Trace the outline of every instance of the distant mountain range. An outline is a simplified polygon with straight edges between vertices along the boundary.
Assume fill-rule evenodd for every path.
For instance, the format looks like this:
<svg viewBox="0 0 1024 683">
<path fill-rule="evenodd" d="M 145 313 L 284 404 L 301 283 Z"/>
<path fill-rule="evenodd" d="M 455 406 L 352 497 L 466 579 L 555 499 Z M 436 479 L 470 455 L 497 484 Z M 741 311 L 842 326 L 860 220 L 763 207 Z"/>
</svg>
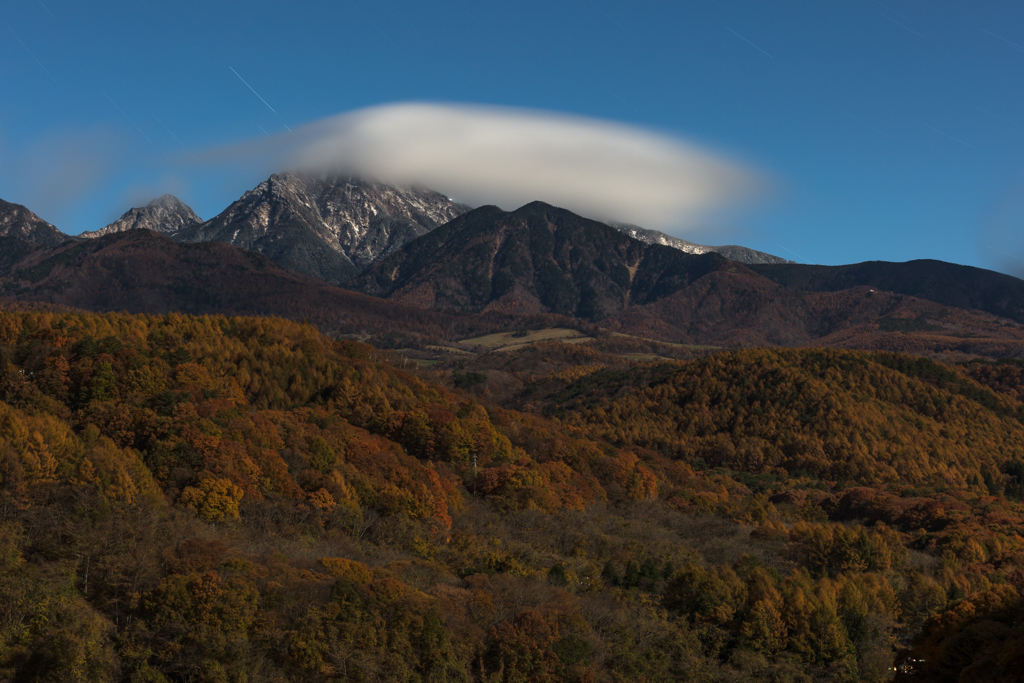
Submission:
<svg viewBox="0 0 1024 683">
<path fill-rule="evenodd" d="M 284 268 L 315 277 L 334 284 L 341 284 L 361 272 L 368 265 L 469 209 L 436 192 L 424 189 L 400 188 L 352 177 L 314 177 L 286 173 L 273 175 L 209 221 L 203 221 L 189 207 L 172 195 L 165 195 L 144 207 L 131 209 L 115 222 L 97 231 L 82 233 L 81 237 L 93 238 L 137 228 L 146 228 L 184 242 L 217 241 L 264 254 Z"/>
<path fill-rule="evenodd" d="M 170 194 L 125 213 L 119 220 L 83 239 L 65 235 L 21 205 L 0 202 L 0 295 L 23 301 L 44 301 L 95 310 L 279 315 L 308 320 L 334 333 L 411 333 L 434 339 L 451 338 L 455 331 L 552 316 L 625 334 L 678 343 L 712 345 L 818 345 L 1024 357 L 1024 280 L 985 270 L 933 261 L 876 262 L 834 267 L 794 264 L 761 252 L 734 247 L 738 261 L 705 247 L 632 226 L 610 226 L 537 201 L 509 213 L 491 205 L 472 210 L 430 190 L 397 188 L 352 178 L 313 178 L 284 174 L 272 177 L 206 222 Z"/>
<path fill-rule="evenodd" d="M 694 255 L 671 247 L 634 240 L 622 231 L 537 201 L 512 212 L 484 206 L 461 216 L 375 264 L 345 287 L 414 306 L 461 313 L 554 314 L 584 319 L 609 330 L 666 341 L 701 344 L 749 346 L 823 344 L 832 346 L 961 352 L 998 356 L 1024 353 L 1024 333 L 994 317 L 1024 322 L 1024 281 L 982 269 L 932 262 L 901 264 L 863 264 L 832 269 L 794 264 L 740 264 L 711 251 Z"/>
<path fill-rule="evenodd" d="M 410 242 L 471 209 L 437 192 L 421 188 L 402 188 L 349 176 L 318 177 L 284 173 L 276 174 L 242 196 L 214 218 L 204 222 L 191 208 L 172 195 L 164 195 L 144 207 L 132 208 L 114 222 L 98 230 L 82 232 L 78 237 L 88 239 L 142 227 L 187 242 L 218 241 L 264 254 L 283 267 L 340 285 Z M 693 254 L 716 252 L 740 263 L 787 263 L 786 259 L 738 246 L 714 247 L 692 243 L 656 231 L 625 224 L 613 224 L 615 228 L 643 242 L 668 246 Z M 14 235 L 46 247 L 72 239 L 19 205 L 5 203 L 0 206 L 0 236 Z"/>
<path fill-rule="evenodd" d="M 892 292 L 927 299 L 944 305 L 967 309 L 979 309 L 1024 324 L 1024 281 L 1016 277 L 982 269 L 934 260 L 915 260 L 902 263 L 875 261 L 839 266 L 760 264 L 752 265 L 751 270 L 779 284 L 791 289 L 822 292 L 835 292 L 858 287 L 867 287 L 882 292 Z"/>
</svg>

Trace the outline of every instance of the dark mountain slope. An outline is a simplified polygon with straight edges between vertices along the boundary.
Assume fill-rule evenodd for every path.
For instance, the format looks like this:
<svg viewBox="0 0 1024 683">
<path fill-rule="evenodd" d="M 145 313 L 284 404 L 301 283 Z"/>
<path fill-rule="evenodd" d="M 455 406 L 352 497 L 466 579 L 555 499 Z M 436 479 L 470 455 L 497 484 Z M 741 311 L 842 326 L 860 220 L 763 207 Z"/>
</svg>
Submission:
<svg viewBox="0 0 1024 683">
<path fill-rule="evenodd" d="M 790 289 L 748 271 L 715 271 L 691 285 L 646 305 L 633 306 L 599 322 L 601 326 L 621 333 L 672 342 L 721 346 L 793 346 L 812 345 L 851 348 L 897 350 L 915 353 L 959 353 L 991 357 L 1018 356 L 1024 351 L 1024 330 L 988 313 L 952 308 L 927 300 L 860 287 L 832 292 L 818 292 Z"/>
<path fill-rule="evenodd" d="M 174 235 L 176 239 L 189 242 L 218 241 L 262 253 L 283 267 L 337 284 L 345 282 L 373 262 L 469 209 L 440 194 L 429 190 L 398 188 L 353 177 L 319 178 L 286 173 L 272 176 L 206 223 L 185 228 Z"/>
<path fill-rule="evenodd" d="M 50 223 L 44 221 L 24 206 L 0 200 L 0 237 L 17 237 L 32 243 L 45 246 L 55 246 L 74 239 L 60 231 Z"/>
<path fill-rule="evenodd" d="M 13 265 L 29 254 L 42 248 L 40 245 L 18 236 L 2 236 L 0 239 L 0 274 L 6 273 Z"/>
<path fill-rule="evenodd" d="M 916 260 L 903 263 L 875 261 L 839 266 L 824 266 L 793 264 L 759 264 L 749 266 L 754 271 L 788 288 L 812 291 L 831 292 L 864 286 L 883 291 L 908 295 L 963 309 L 976 309 L 1024 323 L 1024 280 L 988 270 L 931 260 Z"/>
<path fill-rule="evenodd" d="M 490 205 L 471 211 L 409 244 L 345 285 L 361 291 L 430 308 L 461 311 L 547 312 L 595 320 L 611 315 L 634 303 L 644 303 L 663 297 L 714 271 L 738 267 L 717 254 L 690 255 L 671 248 L 636 241 L 612 227 L 536 201 L 510 213 Z"/>
<path fill-rule="evenodd" d="M 307 320 L 324 330 L 342 333 L 378 332 L 398 329 L 437 337 L 451 321 L 449 316 L 420 310 L 334 287 L 313 278 L 285 271 L 260 254 L 248 252 L 217 242 L 184 245 L 147 230 L 131 230 L 52 249 L 31 252 L 0 275 L 0 291 L 9 298 L 25 301 L 41 301 L 100 311 L 119 310 L 157 314 L 175 311 L 194 314 L 256 314 Z"/>
</svg>

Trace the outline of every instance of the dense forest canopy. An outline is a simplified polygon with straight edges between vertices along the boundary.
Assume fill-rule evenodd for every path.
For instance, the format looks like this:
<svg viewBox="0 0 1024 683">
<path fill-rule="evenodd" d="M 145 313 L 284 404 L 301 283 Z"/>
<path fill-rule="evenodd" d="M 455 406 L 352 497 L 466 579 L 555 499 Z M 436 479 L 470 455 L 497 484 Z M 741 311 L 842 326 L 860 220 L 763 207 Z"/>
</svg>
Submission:
<svg viewBox="0 0 1024 683">
<path fill-rule="evenodd" d="M 884 353 L 863 354 L 828 350 L 754 350 L 719 354 L 695 362 L 650 368 L 651 379 L 643 389 L 609 401 L 610 388 L 636 379 L 634 370 L 594 373 L 554 398 L 555 410 L 587 428 L 587 432 L 620 446 L 651 448 L 673 460 L 695 461 L 757 473 L 806 472 L 827 480 L 875 485 L 1003 492 L 1006 464 L 1024 462 L 1024 415 L 1020 403 L 982 386 L 938 362 Z"/>
<path fill-rule="evenodd" d="M 592 359 L 544 379 L 532 412 L 520 412 L 471 397 L 441 374 L 399 367 L 399 356 L 356 342 L 331 340 L 308 326 L 279 319 L 0 311 L 0 680 L 51 681 L 884 681 L 898 674 L 930 681 L 1015 680 L 1019 672 L 1024 571 L 1021 365 L 1013 362 L 953 366 L 898 354 L 810 350 L 724 351 L 693 360 L 601 368 L 597 351 L 565 351 L 564 358 Z"/>
</svg>

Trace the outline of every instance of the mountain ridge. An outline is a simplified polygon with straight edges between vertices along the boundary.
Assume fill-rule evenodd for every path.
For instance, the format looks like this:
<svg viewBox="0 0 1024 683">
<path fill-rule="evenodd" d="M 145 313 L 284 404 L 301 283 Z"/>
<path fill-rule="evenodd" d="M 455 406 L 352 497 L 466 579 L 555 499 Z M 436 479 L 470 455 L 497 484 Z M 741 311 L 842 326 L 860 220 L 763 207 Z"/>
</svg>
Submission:
<svg viewBox="0 0 1024 683">
<path fill-rule="evenodd" d="M 509 213 L 491 205 L 471 210 L 440 226 L 402 244 L 417 230 L 387 215 L 379 220 L 408 230 L 398 239 L 394 230 L 373 245 L 383 257 L 345 285 L 372 297 L 355 301 L 321 278 L 281 266 L 282 253 L 309 263 L 346 258 L 312 231 L 301 216 L 323 215 L 317 201 L 339 216 L 355 198 L 371 199 L 380 186 L 347 184 L 335 179 L 310 180 L 286 175 L 272 177 L 235 203 L 242 221 L 264 212 L 266 235 L 276 234 L 267 197 L 279 203 L 280 215 L 293 222 L 277 253 L 244 252 L 225 243 L 156 240 L 146 225 L 162 226 L 164 236 L 181 237 L 165 219 L 171 213 L 192 224 L 187 231 L 210 225 L 169 194 L 123 215 L 107 235 L 84 240 L 68 237 L 21 206 L 7 204 L 8 234 L 0 236 L 0 293 L 22 301 L 36 300 L 97 310 L 124 309 L 157 313 L 180 309 L 192 313 L 261 314 L 308 318 L 327 332 L 357 333 L 360 324 L 389 335 L 404 335 L 403 318 L 418 332 L 441 339 L 454 324 L 474 326 L 474 316 L 503 316 L 505 321 L 561 315 L 560 325 L 592 325 L 631 336 L 673 343 L 721 346 L 807 345 L 900 350 L 910 352 L 1020 357 L 1024 352 L 1024 281 L 992 271 L 929 260 L 820 266 L 787 263 L 742 265 L 714 252 L 692 255 L 670 246 L 638 241 L 622 230 L 537 201 Z M 421 196 L 444 211 L 462 210 L 447 198 L 435 205 L 437 193 L 406 194 L 389 187 L 397 204 Z M 403 312 L 377 316 L 372 309 L 398 305 Z M 48 247 L 28 238 L 34 236 L 59 243 Z M 348 273 L 358 270 L 349 258 Z M 345 307 L 361 310 L 355 318 Z"/>
<path fill-rule="evenodd" d="M 55 246 L 76 239 L 63 233 L 51 224 L 43 220 L 23 205 L 12 203 L 0 199 L 0 237 L 16 237 L 41 246 Z"/>
<path fill-rule="evenodd" d="M 313 276 L 334 284 L 340 284 L 357 275 L 370 264 L 468 209 L 439 193 L 427 189 L 401 188 L 349 176 L 321 177 L 285 173 L 275 174 L 244 194 L 215 217 L 199 225 L 189 226 L 174 234 L 175 239 L 186 242 L 219 241 L 263 253 L 285 268 Z"/>
<path fill-rule="evenodd" d="M 694 243 L 662 232 L 626 223 L 612 222 L 608 224 L 635 239 L 650 244 L 658 244 L 675 248 L 686 253 L 699 255 L 710 252 L 718 253 L 735 262 L 746 264 L 778 263 L 783 264 L 793 262 L 784 258 L 738 245 L 713 246 Z"/>
<path fill-rule="evenodd" d="M 495 206 L 480 207 L 449 222 L 374 265 L 363 274 L 346 283 L 345 287 L 430 308 L 474 312 L 493 310 L 547 312 L 596 320 L 638 302 L 653 300 L 712 270 L 739 266 L 716 254 L 690 255 L 669 247 L 643 243 L 605 224 L 541 202 L 533 202 L 508 213 Z"/>
<path fill-rule="evenodd" d="M 982 310 L 1024 324 L 1024 280 L 995 271 L 930 259 L 920 259 L 904 262 L 871 261 L 837 266 L 797 264 L 756 264 L 751 266 L 752 270 L 777 283 L 792 289 L 825 292 L 842 290 L 860 286 L 922 298 L 958 308 Z"/>
<path fill-rule="evenodd" d="M 553 313 L 581 318 L 614 332 L 672 343 L 724 346 L 798 346 L 816 344 L 853 348 L 896 349 L 914 352 L 976 354 L 992 357 L 1021 355 L 1024 339 L 1020 330 L 997 317 L 1004 311 L 977 300 L 978 306 L 948 308 L 949 302 L 934 302 L 923 285 L 915 295 L 875 290 L 862 284 L 827 292 L 789 287 L 760 274 L 759 269 L 771 266 L 738 264 L 714 252 L 691 256 L 671 247 L 637 241 L 615 228 L 536 201 L 510 213 L 493 206 L 476 209 L 406 246 L 345 286 L 388 299 L 435 310 L 464 312 Z M 977 269 L 971 282 L 944 282 L 945 287 L 966 296 L 990 275 Z M 805 266 L 787 263 L 783 267 L 798 274 Z M 1024 289 L 1024 280 L 1013 284 Z"/>
</svg>

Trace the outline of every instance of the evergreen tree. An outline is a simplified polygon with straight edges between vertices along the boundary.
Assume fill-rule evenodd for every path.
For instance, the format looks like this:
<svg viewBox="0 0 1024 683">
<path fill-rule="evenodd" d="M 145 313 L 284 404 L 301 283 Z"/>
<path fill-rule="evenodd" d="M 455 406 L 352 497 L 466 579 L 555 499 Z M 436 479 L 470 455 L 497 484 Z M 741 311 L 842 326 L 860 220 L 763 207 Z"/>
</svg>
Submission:
<svg viewBox="0 0 1024 683">
<path fill-rule="evenodd" d="M 568 582 L 564 568 L 561 563 L 557 563 L 551 567 L 548 573 L 548 579 L 553 585 L 560 586 L 565 586 Z"/>
<path fill-rule="evenodd" d="M 601 575 L 602 580 L 611 585 L 616 586 L 620 585 L 620 577 L 613 563 L 609 560 L 605 564 L 602 570 Z"/>
<path fill-rule="evenodd" d="M 659 574 L 656 563 L 651 558 L 647 558 L 640 564 L 639 573 L 641 579 L 648 580 L 652 582 L 657 580 Z"/>
<path fill-rule="evenodd" d="M 641 576 L 639 567 L 634 561 L 629 560 L 626 565 L 622 582 L 623 587 L 628 588 L 634 588 L 639 586 Z"/>
</svg>

